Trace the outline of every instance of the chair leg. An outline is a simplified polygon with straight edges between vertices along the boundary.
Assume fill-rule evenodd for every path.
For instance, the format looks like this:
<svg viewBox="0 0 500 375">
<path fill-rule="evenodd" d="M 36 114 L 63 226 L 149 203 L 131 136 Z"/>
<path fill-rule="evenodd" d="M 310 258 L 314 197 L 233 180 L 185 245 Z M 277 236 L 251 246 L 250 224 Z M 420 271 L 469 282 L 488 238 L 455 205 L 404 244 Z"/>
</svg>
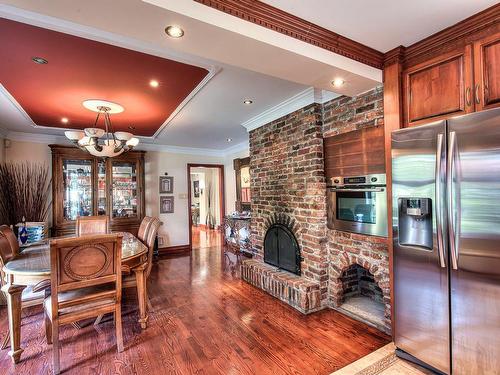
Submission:
<svg viewBox="0 0 500 375">
<path fill-rule="evenodd" d="M 117 344 L 118 352 L 123 352 L 124 348 L 123 344 L 122 323 L 121 309 L 121 305 L 117 304 L 114 315 L 115 319 L 115 323 L 116 335 Z"/>
<path fill-rule="evenodd" d="M 10 345 L 10 331 L 7 331 L 6 335 L 5 335 L 2 343 L 1 350 L 3 350 L 9 347 Z"/>
<path fill-rule="evenodd" d="M 149 298 L 150 297 L 146 297 L 147 301 L 147 309 L 152 312 L 153 310 L 153 306 Z"/>
<path fill-rule="evenodd" d="M 47 344 L 52 344 L 52 324 L 50 319 L 46 314 L 45 317 L 45 322 L 44 320 L 46 338 Z"/>
<path fill-rule="evenodd" d="M 58 375 L 60 372 L 60 356 L 59 349 L 60 351 L 59 344 L 59 327 L 57 322 L 52 322 L 52 339 L 53 347 L 52 345 L 53 357 L 53 368 L 54 374 Z"/>
</svg>

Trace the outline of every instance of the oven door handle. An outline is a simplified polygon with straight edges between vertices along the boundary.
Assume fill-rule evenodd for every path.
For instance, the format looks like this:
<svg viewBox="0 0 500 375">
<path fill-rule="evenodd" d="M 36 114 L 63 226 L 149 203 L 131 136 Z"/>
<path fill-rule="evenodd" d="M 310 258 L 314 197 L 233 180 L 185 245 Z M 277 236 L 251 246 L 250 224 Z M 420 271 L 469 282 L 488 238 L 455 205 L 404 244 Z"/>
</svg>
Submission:
<svg viewBox="0 0 500 375">
<path fill-rule="evenodd" d="M 329 188 L 331 192 L 381 192 L 385 191 L 385 188 L 383 187 L 376 187 L 378 188 L 374 188 L 366 189 L 367 188 L 362 189 L 346 188 Z"/>
</svg>

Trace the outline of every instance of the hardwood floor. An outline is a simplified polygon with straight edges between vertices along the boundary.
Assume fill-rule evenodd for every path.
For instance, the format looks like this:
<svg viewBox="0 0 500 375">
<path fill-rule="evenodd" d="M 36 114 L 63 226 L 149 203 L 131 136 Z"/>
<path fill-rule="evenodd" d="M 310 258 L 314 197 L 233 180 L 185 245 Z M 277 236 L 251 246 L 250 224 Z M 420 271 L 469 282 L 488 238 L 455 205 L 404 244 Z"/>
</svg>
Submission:
<svg viewBox="0 0 500 375">
<path fill-rule="evenodd" d="M 387 344 L 391 340 L 385 334 L 329 309 L 306 317 L 285 304 L 239 279 L 237 258 L 234 254 L 224 255 L 219 244 L 221 239 L 215 235 L 215 246 L 212 240 L 194 250 L 191 256 L 160 259 L 154 266 L 149 282 L 149 291 L 154 310 L 150 314 L 148 329 L 142 331 L 137 322 L 137 303 L 134 291 L 128 291 L 124 298 L 123 315 L 124 353 L 117 353 L 112 319 L 107 319 L 96 329 L 91 325 L 79 330 L 67 325 L 61 331 L 62 346 L 61 367 L 64 373 L 79 374 L 328 374 Z M 6 350 L 0 351 L 0 374 L 45 374 L 51 371 L 51 347 L 45 343 L 42 309 L 33 308 L 23 312 L 22 344 L 25 349 L 21 363 L 13 367 Z M 7 332 L 7 311 L 3 306 L 0 310 L 0 338 Z"/>
</svg>

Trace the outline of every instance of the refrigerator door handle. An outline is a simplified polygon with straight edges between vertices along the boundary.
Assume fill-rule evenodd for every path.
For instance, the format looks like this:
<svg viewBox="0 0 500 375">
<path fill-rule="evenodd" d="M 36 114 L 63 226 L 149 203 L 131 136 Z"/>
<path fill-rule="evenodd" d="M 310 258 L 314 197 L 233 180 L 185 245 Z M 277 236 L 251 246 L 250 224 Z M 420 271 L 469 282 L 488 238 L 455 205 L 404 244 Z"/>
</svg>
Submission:
<svg viewBox="0 0 500 375">
<path fill-rule="evenodd" d="M 457 271 L 458 267 L 458 260 L 456 234 L 456 227 L 454 218 L 453 195 L 453 181 L 455 170 L 456 137 L 456 133 L 452 130 L 449 134 L 449 146 L 447 160 L 447 168 L 446 172 L 447 180 L 447 196 L 449 231 L 448 229 L 451 259 L 452 268 Z"/>
<path fill-rule="evenodd" d="M 442 213 L 443 209 L 442 200 L 442 181 L 441 176 L 442 164 L 443 134 L 438 134 L 437 137 L 436 160 L 435 175 L 436 212 L 437 240 L 437 245 L 440 265 L 442 268 L 446 268 L 445 256 L 444 252 L 443 225 L 443 217 Z"/>
</svg>

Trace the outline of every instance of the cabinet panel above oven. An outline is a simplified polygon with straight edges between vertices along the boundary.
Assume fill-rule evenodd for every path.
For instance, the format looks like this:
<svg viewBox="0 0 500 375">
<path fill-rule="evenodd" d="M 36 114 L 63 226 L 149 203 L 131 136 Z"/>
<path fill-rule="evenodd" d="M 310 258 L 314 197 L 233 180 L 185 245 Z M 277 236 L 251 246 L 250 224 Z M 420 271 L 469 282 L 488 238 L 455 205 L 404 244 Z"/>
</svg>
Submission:
<svg viewBox="0 0 500 375">
<path fill-rule="evenodd" d="M 385 173 L 384 134 L 383 126 L 376 126 L 328 137 L 324 139 L 325 174 L 327 179 L 337 176 L 353 175 L 361 175 Z"/>
</svg>

